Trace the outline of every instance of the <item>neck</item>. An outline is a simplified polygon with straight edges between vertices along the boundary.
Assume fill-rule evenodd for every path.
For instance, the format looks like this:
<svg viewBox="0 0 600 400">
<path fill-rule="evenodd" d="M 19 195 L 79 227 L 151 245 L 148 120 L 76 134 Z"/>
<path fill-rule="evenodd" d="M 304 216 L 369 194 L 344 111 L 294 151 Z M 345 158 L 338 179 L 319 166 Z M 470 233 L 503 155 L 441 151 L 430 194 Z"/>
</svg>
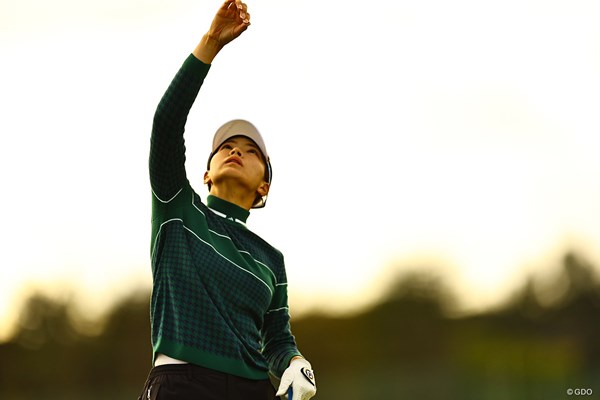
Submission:
<svg viewBox="0 0 600 400">
<path fill-rule="evenodd" d="M 254 203 L 255 199 L 255 193 L 250 193 L 245 191 L 241 191 L 239 184 L 232 187 L 228 185 L 220 185 L 217 187 L 216 185 L 212 185 L 210 192 L 210 194 L 228 202 L 232 203 L 238 206 L 247 210 L 251 209 Z"/>
</svg>

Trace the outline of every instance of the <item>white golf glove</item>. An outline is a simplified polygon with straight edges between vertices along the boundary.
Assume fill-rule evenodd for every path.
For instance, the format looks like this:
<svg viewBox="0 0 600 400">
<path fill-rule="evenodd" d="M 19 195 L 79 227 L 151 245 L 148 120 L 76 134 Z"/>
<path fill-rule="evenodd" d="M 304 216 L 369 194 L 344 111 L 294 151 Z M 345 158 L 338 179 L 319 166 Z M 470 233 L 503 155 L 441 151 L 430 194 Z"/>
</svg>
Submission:
<svg viewBox="0 0 600 400">
<path fill-rule="evenodd" d="M 308 361 L 302 358 L 298 358 L 291 361 L 290 365 L 284 372 L 281 378 L 280 384 L 276 396 L 282 396 L 286 394 L 290 386 L 293 388 L 293 398 L 287 400 L 307 400 L 313 397 L 316 393 L 316 384 L 311 365 Z"/>
</svg>

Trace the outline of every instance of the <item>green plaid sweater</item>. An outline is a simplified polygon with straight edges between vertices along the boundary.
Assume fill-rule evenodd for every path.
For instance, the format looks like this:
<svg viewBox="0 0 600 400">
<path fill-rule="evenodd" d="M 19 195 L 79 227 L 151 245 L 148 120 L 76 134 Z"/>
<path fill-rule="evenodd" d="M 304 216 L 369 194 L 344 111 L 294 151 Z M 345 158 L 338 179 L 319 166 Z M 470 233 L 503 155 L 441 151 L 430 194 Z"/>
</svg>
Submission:
<svg viewBox="0 0 600 400">
<path fill-rule="evenodd" d="M 152 340 L 154 356 L 158 353 L 216 370 L 251 379 L 267 379 L 269 371 L 280 377 L 293 356 L 300 355 L 290 330 L 287 297 L 287 283 L 283 255 L 245 227 L 245 222 L 249 214 L 247 210 L 213 196 L 209 196 L 205 205 L 191 187 L 185 172 L 185 149 L 183 136 L 186 119 L 210 67 L 190 55 L 174 78 L 159 104 L 154 117 L 149 163 L 152 192 L 152 228 L 151 251 L 153 282 L 151 305 Z"/>
</svg>

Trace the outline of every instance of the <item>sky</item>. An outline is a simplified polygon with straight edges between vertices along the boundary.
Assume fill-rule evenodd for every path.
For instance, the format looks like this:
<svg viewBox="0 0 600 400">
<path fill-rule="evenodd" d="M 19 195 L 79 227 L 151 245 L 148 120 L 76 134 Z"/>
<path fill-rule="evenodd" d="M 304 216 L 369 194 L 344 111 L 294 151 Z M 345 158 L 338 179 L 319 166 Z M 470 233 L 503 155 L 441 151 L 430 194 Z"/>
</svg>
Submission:
<svg viewBox="0 0 600 400">
<path fill-rule="evenodd" d="M 342 2 L 270 0 L 247 0 L 252 26 L 217 56 L 186 125 L 187 171 L 193 187 L 205 198 L 202 176 L 214 131 L 227 120 L 240 117 L 252 121 L 264 135 L 275 173 L 267 208 L 253 211 L 248 226 L 285 254 L 292 313 L 312 310 L 349 311 L 378 299 L 395 275 L 404 271 L 434 270 L 457 292 L 464 310 L 485 308 L 509 296 L 529 273 L 552 275 L 565 251 L 576 250 L 596 264 L 600 263 L 600 160 L 598 156 L 600 124 L 600 2 L 563 0 L 447 1 Z M 150 288 L 150 191 L 147 164 L 152 117 L 165 88 L 208 27 L 221 1 L 93 0 L 0 0 L 0 162 L 3 258 L 0 276 L 0 338 L 7 337 L 18 316 L 19 305 L 33 289 L 76 298 L 84 315 L 97 315 L 126 294 Z"/>
</svg>

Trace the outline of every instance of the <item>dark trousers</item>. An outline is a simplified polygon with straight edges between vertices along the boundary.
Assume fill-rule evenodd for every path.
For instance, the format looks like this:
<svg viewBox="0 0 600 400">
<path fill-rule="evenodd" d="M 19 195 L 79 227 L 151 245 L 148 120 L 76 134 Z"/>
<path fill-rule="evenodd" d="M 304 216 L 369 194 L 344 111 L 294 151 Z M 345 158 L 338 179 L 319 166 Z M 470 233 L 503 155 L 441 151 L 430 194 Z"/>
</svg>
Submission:
<svg viewBox="0 0 600 400">
<path fill-rule="evenodd" d="M 253 380 L 239 377 L 190 364 L 175 364 L 155 367 L 151 370 L 142 393 L 137 400 L 275 400 L 275 390 L 269 380 Z"/>
</svg>

